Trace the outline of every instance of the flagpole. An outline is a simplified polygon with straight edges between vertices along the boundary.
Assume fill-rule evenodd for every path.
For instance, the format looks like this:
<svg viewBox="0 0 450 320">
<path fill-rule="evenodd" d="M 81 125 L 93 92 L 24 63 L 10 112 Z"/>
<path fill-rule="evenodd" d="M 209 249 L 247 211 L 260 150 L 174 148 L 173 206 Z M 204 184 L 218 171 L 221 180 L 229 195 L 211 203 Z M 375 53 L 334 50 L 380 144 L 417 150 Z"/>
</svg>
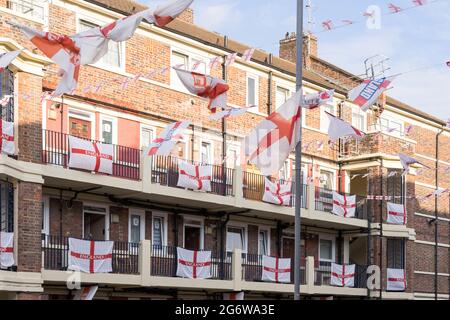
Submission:
<svg viewBox="0 0 450 320">
<path fill-rule="evenodd" d="M 301 207 L 303 188 L 301 176 L 302 150 L 302 115 L 300 118 L 299 140 L 297 143 L 295 151 L 295 228 L 295 241 L 294 288 L 294 300 L 300 300 L 300 276 L 301 268 L 300 270 L 301 262 Z M 303 0 L 297 0 L 297 20 L 296 43 L 297 60 L 296 65 L 296 91 L 302 90 L 302 85 L 303 73 L 302 74 L 303 59 Z"/>
</svg>

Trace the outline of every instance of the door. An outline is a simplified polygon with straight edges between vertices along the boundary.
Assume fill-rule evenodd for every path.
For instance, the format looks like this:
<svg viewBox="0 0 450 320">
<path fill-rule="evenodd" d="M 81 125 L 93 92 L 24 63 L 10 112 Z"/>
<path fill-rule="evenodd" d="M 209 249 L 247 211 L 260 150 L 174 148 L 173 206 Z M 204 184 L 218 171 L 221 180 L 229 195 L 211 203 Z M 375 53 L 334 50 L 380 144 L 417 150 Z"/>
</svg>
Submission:
<svg viewBox="0 0 450 320">
<path fill-rule="evenodd" d="M 200 229 L 199 227 L 185 226 L 185 230 L 184 228 L 185 234 L 185 249 L 192 250 L 200 250 L 200 240 L 201 234 Z"/>
<path fill-rule="evenodd" d="M 130 242 L 135 243 L 139 243 L 141 240 L 141 217 L 140 215 L 132 214 L 130 218 L 130 224 L 131 222 L 130 229 Z"/>
<path fill-rule="evenodd" d="M 105 240 L 105 215 L 99 214 L 88 213 L 84 213 L 84 238 L 88 239 L 97 240 Z"/>
<path fill-rule="evenodd" d="M 71 117 L 69 117 L 69 131 L 70 135 L 76 136 L 79 137 L 89 139 L 91 138 L 91 122 L 89 121 Z"/>
</svg>

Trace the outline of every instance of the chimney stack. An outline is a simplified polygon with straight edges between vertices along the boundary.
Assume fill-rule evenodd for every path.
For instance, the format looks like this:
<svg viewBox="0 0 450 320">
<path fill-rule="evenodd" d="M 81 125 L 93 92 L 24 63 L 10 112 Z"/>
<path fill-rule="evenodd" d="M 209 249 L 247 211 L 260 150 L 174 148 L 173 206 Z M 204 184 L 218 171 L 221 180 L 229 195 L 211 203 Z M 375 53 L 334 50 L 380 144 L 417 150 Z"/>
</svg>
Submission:
<svg viewBox="0 0 450 320">
<path fill-rule="evenodd" d="M 279 53 L 280 58 L 287 60 L 291 62 L 296 63 L 297 56 L 296 53 L 296 45 L 297 37 L 295 32 L 287 32 L 284 39 L 280 40 L 280 44 Z M 304 66 L 309 69 L 310 63 L 310 57 L 318 55 L 317 41 L 317 37 L 313 35 L 309 34 L 303 34 L 303 54 Z"/>
</svg>

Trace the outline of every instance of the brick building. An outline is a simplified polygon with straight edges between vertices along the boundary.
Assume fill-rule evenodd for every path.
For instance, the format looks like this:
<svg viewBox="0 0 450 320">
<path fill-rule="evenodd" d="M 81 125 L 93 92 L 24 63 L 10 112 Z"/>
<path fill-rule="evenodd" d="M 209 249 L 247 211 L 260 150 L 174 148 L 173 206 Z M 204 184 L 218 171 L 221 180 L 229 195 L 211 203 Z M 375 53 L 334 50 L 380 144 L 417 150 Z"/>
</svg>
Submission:
<svg viewBox="0 0 450 320">
<path fill-rule="evenodd" d="M 295 90 L 295 34 L 289 34 L 280 41 L 280 58 L 257 50 L 249 63 L 239 59 L 230 67 L 201 65 L 199 71 L 226 78 L 230 86 L 229 105 L 236 106 L 258 105 L 243 116 L 228 119 L 226 125 L 226 159 L 224 160 L 222 123 L 209 120 L 206 101 L 189 94 L 168 67 L 181 64 L 189 66 L 234 52 L 241 54 L 250 47 L 194 25 L 194 13 L 190 10 L 163 29 L 143 22 L 134 37 L 125 43 L 111 44 L 107 55 L 95 65 L 82 67 L 77 91 L 58 100 L 41 99 L 43 93 L 54 90 L 59 80 L 56 66 L 44 56 L 18 31 L 5 23 L 12 20 L 46 31 L 71 34 L 106 23 L 146 8 L 129 0 L 94 0 L 14 1 L 0 0 L 0 52 L 23 49 L 19 57 L 0 75 L 1 95 L 10 94 L 15 97 L 2 110 L 3 120 L 14 121 L 17 156 L 0 156 L 1 231 L 14 232 L 15 266 L 0 271 L 0 297 L 15 299 L 66 299 L 75 293 L 66 286 L 77 276 L 67 271 L 68 237 L 114 241 L 113 274 L 80 274 L 82 285 L 99 284 L 98 299 L 181 299 L 185 298 L 220 299 L 223 293 L 245 291 L 246 299 L 265 298 L 292 298 L 293 284 L 274 284 L 261 281 L 262 255 L 293 257 L 294 210 L 261 202 L 265 177 L 241 160 L 241 141 L 253 127 L 284 102 Z M 355 76 L 317 57 L 317 38 L 304 36 L 304 90 L 308 93 L 326 89 L 336 89 L 333 106 L 307 111 L 304 118 L 304 144 L 302 232 L 302 297 L 307 300 L 330 296 L 336 299 L 449 299 L 450 200 L 448 193 L 418 201 L 433 191 L 450 188 L 450 132 L 445 122 L 390 97 L 365 114 L 345 99 L 347 91 L 358 82 Z M 70 169 L 67 165 L 69 134 L 110 144 L 114 146 L 114 172 L 110 176 Z M 193 280 L 176 278 L 175 246 L 213 251 L 212 280 Z M 213 164 L 212 193 L 202 194 L 177 188 L 177 159 Z M 170 157 L 151 160 L 141 152 L 169 122 L 190 119 L 192 123 Z M 368 136 L 361 142 L 341 142 L 333 147 L 328 144 L 325 110 L 334 113 L 366 132 Z M 406 226 L 386 225 L 386 201 L 367 200 L 367 195 L 387 195 L 402 204 L 407 194 L 408 221 Z M 330 214 L 332 190 L 358 195 L 357 217 L 349 219 Z M 331 262 L 357 264 L 355 288 L 330 287 Z M 407 287 L 406 292 L 387 292 L 386 287 L 386 268 L 406 269 Z M 404 181 L 398 153 L 411 154 L 429 167 L 414 166 Z M 368 265 L 379 265 L 382 275 L 381 290 L 366 288 Z M 290 180 L 293 174 L 293 155 L 276 178 Z"/>
</svg>

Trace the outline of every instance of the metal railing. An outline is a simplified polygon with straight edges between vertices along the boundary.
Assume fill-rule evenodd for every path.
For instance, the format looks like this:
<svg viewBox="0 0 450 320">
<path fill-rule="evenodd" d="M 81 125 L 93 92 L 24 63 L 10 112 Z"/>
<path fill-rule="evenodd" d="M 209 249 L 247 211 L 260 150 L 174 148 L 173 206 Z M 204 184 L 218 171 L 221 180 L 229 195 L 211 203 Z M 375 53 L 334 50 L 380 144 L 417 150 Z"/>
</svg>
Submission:
<svg viewBox="0 0 450 320">
<path fill-rule="evenodd" d="M 7 68 L 0 73 L 0 99 L 1 99 L 7 96 L 11 96 L 5 106 L 1 107 L 0 117 L 5 121 L 12 122 L 14 121 L 14 75 L 11 70 Z"/>
<path fill-rule="evenodd" d="M 242 279 L 249 282 L 261 282 L 262 280 L 263 262 L 262 264 L 263 257 L 262 255 L 254 254 L 242 253 Z M 302 285 L 306 284 L 306 259 L 302 257 L 300 268 L 300 282 Z M 295 259 L 291 258 L 291 276 L 290 283 L 293 284 L 294 282 L 294 275 L 295 265 L 294 260 Z"/>
<path fill-rule="evenodd" d="M 69 237 L 65 237 L 50 235 L 43 235 L 42 247 L 43 255 L 44 269 L 49 270 L 56 270 L 65 271 L 68 267 Z M 139 252 L 140 244 L 127 242 L 114 241 L 114 244 L 112 254 L 112 273 L 119 274 L 139 274 Z"/>
<path fill-rule="evenodd" d="M 247 172 L 243 172 L 243 195 L 245 199 L 260 201 L 262 201 L 265 190 L 265 176 L 259 174 Z M 306 209 L 308 206 L 307 199 L 308 189 L 308 185 L 303 184 L 302 197 L 302 205 L 301 207 Z M 295 182 L 292 182 L 292 195 L 290 205 L 292 208 L 295 204 Z M 279 180 L 280 183 L 285 183 L 285 180 Z M 277 180 L 274 178 L 270 178 L 272 182 Z"/>
<path fill-rule="evenodd" d="M 315 266 L 315 286 L 331 286 L 331 262 L 327 261 L 319 261 L 318 266 Z M 367 288 L 367 267 L 365 266 L 355 264 L 355 273 L 354 288 Z"/>
<path fill-rule="evenodd" d="M 65 167 L 68 167 L 69 155 L 69 144 L 68 139 L 70 135 L 68 134 L 43 129 L 43 137 L 42 162 L 46 164 L 51 164 Z M 112 176 L 134 180 L 140 180 L 140 164 L 141 150 L 133 148 L 117 145 L 113 145 L 113 172 Z M 89 139 L 84 139 L 93 142 L 101 142 Z"/>
<path fill-rule="evenodd" d="M 327 212 L 331 213 L 333 209 L 333 190 L 319 187 L 315 187 L 315 210 L 320 211 Z M 362 196 L 356 195 L 356 207 L 355 218 L 360 219 L 367 219 L 368 215 L 368 210 L 367 201 L 366 197 Z M 351 196 L 351 194 L 345 193 L 346 197 L 347 196 Z M 338 193 L 343 195 L 344 193 Z"/>
<path fill-rule="evenodd" d="M 177 247 L 168 246 L 152 245 L 151 262 L 151 276 L 170 277 L 176 277 L 177 267 Z M 216 280 L 232 280 L 232 253 L 227 253 L 222 260 L 220 252 L 212 251 L 211 262 L 211 279 Z"/>
<path fill-rule="evenodd" d="M 173 157 L 156 156 L 152 158 L 151 162 L 152 170 L 152 183 L 156 183 L 161 185 L 173 187 L 177 187 L 179 172 L 178 165 L 179 161 L 185 161 L 191 164 L 198 165 L 201 163 L 189 160 L 184 160 Z M 233 196 L 234 169 L 228 168 L 221 165 L 212 165 L 211 189 L 210 193 L 225 196 Z"/>
</svg>

